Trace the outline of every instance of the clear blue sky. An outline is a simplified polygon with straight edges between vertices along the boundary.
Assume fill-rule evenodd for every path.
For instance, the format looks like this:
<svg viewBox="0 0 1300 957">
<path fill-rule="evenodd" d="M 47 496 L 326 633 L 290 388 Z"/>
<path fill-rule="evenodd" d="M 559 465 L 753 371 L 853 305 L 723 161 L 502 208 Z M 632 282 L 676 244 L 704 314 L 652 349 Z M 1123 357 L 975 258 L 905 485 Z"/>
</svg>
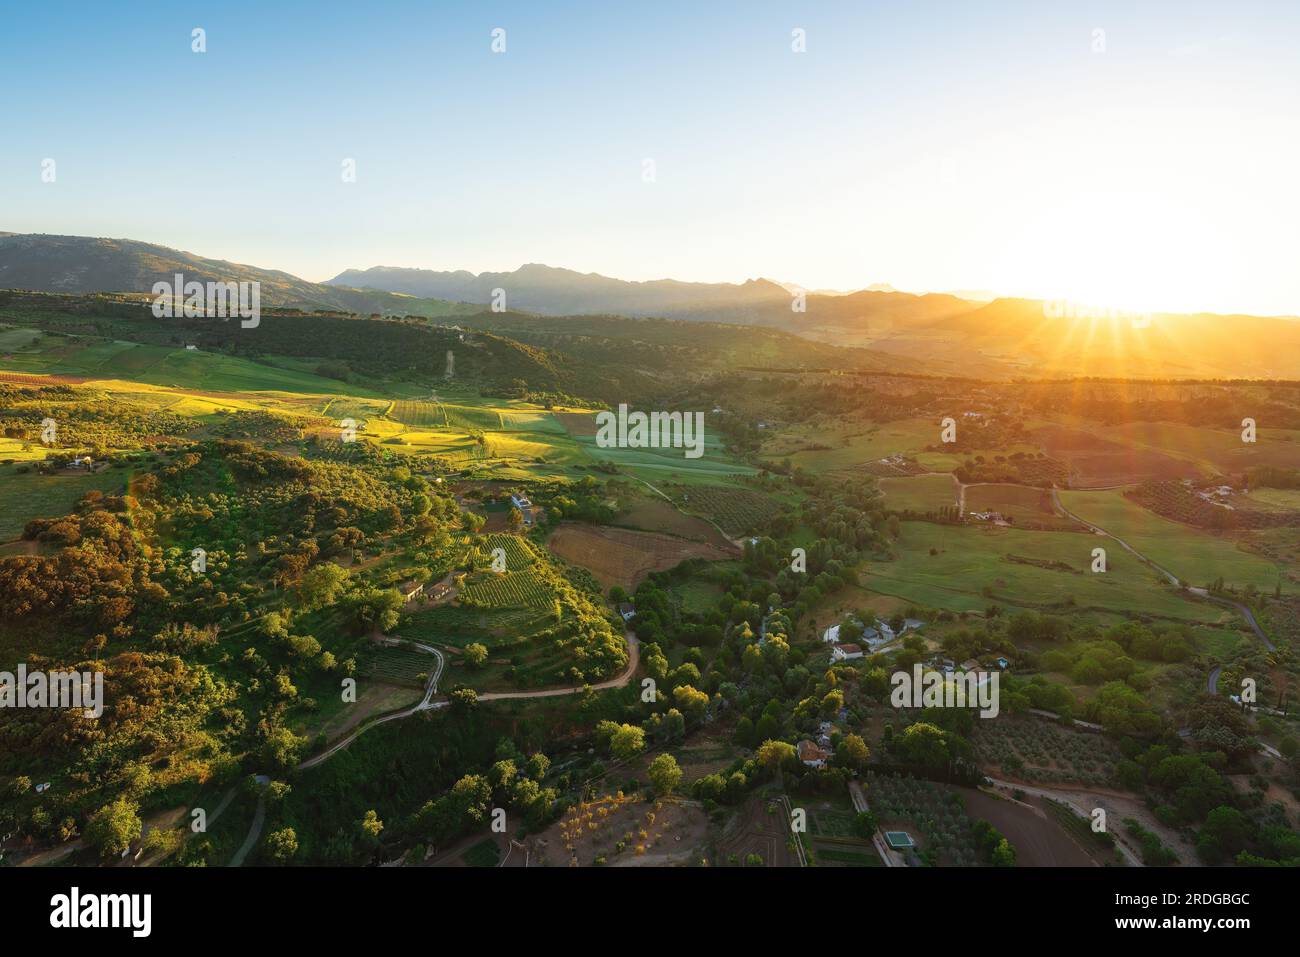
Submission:
<svg viewBox="0 0 1300 957">
<path fill-rule="evenodd" d="M 1105 298 L 1132 307 L 1299 312 L 1300 4 L 1289 2 L 909 2 L 373 3 L 47 3 L 8 5 L 1 40 L 0 230 L 132 237 L 324 280 L 345 268 L 382 264 L 481 271 L 541 262 L 634 279 L 740 280 L 761 275 L 814 287 L 854 288 L 881 281 L 909 290 L 972 288 L 1010 293 Z M 191 53 L 192 28 L 206 29 L 208 53 Z M 492 28 L 507 30 L 507 53 L 490 52 Z M 791 52 L 793 28 L 807 30 L 807 53 Z M 42 159 L 57 161 L 57 182 L 40 182 Z M 340 182 L 343 159 L 357 160 L 357 182 Z M 642 181 L 643 159 L 655 160 L 656 182 Z M 1104 53 L 1093 49 L 1095 29 L 1105 30 Z"/>
</svg>

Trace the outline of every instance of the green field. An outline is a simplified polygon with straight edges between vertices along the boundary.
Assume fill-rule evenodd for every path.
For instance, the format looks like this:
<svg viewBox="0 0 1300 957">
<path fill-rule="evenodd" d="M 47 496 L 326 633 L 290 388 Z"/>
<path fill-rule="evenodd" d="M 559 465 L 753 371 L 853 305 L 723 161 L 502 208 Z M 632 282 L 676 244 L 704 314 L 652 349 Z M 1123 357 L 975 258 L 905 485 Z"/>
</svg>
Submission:
<svg viewBox="0 0 1300 957">
<path fill-rule="evenodd" d="M 110 469 L 93 474 L 59 475 L 43 476 L 33 472 L 19 474 L 14 466 L 0 466 L 0 501 L 4 501 L 4 508 L 0 512 L 0 542 L 10 541 L 20 536 L 27 522 L 36 518 L 55 518 L 69 513 L 77 501 L 87 492 L 96 489 L 107 493 L 123 490 L 131 472 L 125 469 Z"/>
<path fill-rule="evenodd" d="M 957 505 L 957 484 L 951 475 L 943 474 L 880 479 L 878 484 L 885 497 L 885 506 L 892 510 L 913 512 L 919 514 L 936 513 L 943 507 Z"/>
<path fill-rule="evenodd" d="M 3 360 L 3 370 L 33 374 L 62 374 L 83 376 L 93 379 L 125 380 L 147 384 L 228 392 L 280 392 L 334 395 L 349 393 L 368 396 L 377 394 L 365 386 L 345 383 L 298 368 L 215 353 L 100 339 L 70 339 L 61 336 L 37 335 L 22 329 L 28 345 Z"/>
<path fill-rule="evenodd" d="M 1261 557 L 1242 551 L 1231 539 L 1215 536 L 1163 518 L 1126 499 L 1119 491 L 1077 491 L 1060 493 L 1062 501 L 1070 511 L 1126 541 L 1133 547 L 1189 584 L 1202 586 L 1222 576 L 1224 583 L 1239 586 L 1252 583 L 1259 589 L 1271 592 L 1283 572 L 1277 565 Z M 1123 550 L 1117 547 L 1107 549 L 1110 555 Z"/>
<path fill-rule="evenodd" d="M 895 562 L 869 562 L 860 578 L 865 589 L 925 605 L 957 611 L 981 611 L 992 603 L 1028 607 L 1056 606 L 1072 597 L 1076 607 L 1153 614 L 1190 621 L 1218 622 L 1224 613 L 1220 607 L 1183 598 L 1154 572 L 1119 547 L 1107 548 L 1109 572 L 1095 575 L 1089 569 L 1091 551 L 1102 539 L 1083 533 L 1027 531 L 1004 527 L 948 526 L 922 522 L 903 522 Z M 1073 572 L 1026 563 L 1023 559 L 1044 564 L 1063 563 Z M 1008 560 L 1008 554 L 1023 561 Z"/>
<path fill-rule="evenodd" d="M 1015 524 L 1026 527 L 1045 526 L 1064 529 L 1077 527 L 1077 523 L 1050 510 L 1050 492 L 1039 488 L 1014 484 L 997 483 L 993 484 L 975 484 L 966 486 L 965 507 L 967 512 L 997 511 Z"/>
</svg>

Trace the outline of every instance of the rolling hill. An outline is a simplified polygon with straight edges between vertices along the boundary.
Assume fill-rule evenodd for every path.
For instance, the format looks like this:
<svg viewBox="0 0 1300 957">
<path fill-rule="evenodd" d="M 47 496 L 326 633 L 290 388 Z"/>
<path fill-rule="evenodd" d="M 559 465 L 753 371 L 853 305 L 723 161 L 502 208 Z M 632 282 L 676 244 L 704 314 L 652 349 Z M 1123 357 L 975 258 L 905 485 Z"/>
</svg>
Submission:
<svg viewBox="0 0 1300 957">
<path fill-rule="evenodd" d="M 1062 316 L 1039 300 L 1005 298 L 977 302 L 949 294 L 910 294 L 879 285 L 851 293 L 808 293 L 802 310 L 794 308 L 789 285 L 759 278 L 740 283 L 691 283 L 669 279 L 634 282 L 531 263 L 513 271 L 480 274 L 383 267 L 346 271 L 325 283 L 312 283 L 282 271 L 211 259 L 157 245 L 128 240 L 0 232 L 0 288 L 70 293 L 117 292 L 148 293 L 154 281 L 180 272 L 199 280 L 257 280 L 265 306 L 364 315 L 475 318 L 478 329 L 510 328 L 512 337 L 530 339 L 528 319 L 536 321 L 534 341 L 552 348 L 577 335 L 639 340 L 651 327 L 612 324 L 608 317 L 655 318 L 763 328 L 832 346 L 871 350 L 868 366 L 891 365 L 899 371 L 992 378 L 1037 377 L 1224 378 L 1300 379 L 1300 321 L 1289 317 L 1158 314 L 1139 324 L 1126 318 Z M 767 351 L 769 361 L 785 347 L 797 356 L 790 365 L 861 365 L 864 357 L 828 352 L 821 358 L 807 349 L 761 337 L 738 351 Z M 728 334 L 701 330 L 695 346 L 724 347 Z M 495 289 L 505 289 L 508 315 L 485 311 Z M 561 328 L 541 320 L 562 317 L 599 319 L 599 326 L 574 321 Z"/>
<path fill-rule="evenodd" d="M 297 308 L 342 310 L 355 313 L 442 316 L 479 311 L 477 307 L 431 300 L 380 290 L 360 290 L 337 284 L 326 286 L 304 280 L 285 272 L 213 259 L 159 245 L 124 239 L 32 234 L 0 233 L 0 288 L 73 293 L 116 292 L 148 293 L 157 280 L 170 280 L 177 273 L 198 281 L 260 281 L 262 301 L 265 305 Z"/>
</svg>

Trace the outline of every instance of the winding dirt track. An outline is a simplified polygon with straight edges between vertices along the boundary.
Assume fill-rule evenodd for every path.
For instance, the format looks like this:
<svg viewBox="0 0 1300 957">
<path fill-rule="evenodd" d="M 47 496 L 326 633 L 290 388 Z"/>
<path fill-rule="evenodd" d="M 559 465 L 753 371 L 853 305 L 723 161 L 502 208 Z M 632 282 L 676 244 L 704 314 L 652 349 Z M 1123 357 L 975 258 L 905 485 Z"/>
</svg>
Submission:
<svg viewBox="0 0 1300 957">
<path fill-rule="evenodd" d="M 432 646 L 414 642 L 407 643 L 437 657 L 438 665 L 426 688 L 424 698 L 412 707 L 375 718 L 363 724 L 319 754 L 300 763 L 297 770 L 305 770 L 317 766 L 339 751 L 344 749 L 365 731 L 380 724 L 409 717 L 421 711 L 442 709 L 450 703 L 446 700 L 434 700 L 438 682 L 445 667 L 445 658 L 441 652 Z M 624 633 L 628 646 L 628 665 L 619 676 L 590 686 L 593 691 L 623 687 L 629 683 L 639 664 L 639 640 L 630 630 Z M 478 701 L 485 701 L 550 697 L 575 694 L 584 691 L 588 686 L 584 686 L 523 692 L 495 692 L 479 694 Z"/>
</svg>

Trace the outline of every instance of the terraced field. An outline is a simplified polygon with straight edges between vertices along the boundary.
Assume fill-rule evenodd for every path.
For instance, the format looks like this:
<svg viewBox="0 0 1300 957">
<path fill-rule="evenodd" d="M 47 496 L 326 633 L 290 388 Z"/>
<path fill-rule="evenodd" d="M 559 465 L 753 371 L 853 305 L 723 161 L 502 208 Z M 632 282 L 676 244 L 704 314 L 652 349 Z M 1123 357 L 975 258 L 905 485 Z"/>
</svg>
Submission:
<svg viewBox="0 0 1300 957">
<path fill-rule="evenodd" d="M 429 675 L 435 664 L 434 658 L 429 654 L 401 647 L 387 647 L 374 650 L 367 658 L 364 664 L 364 673 L 372 679 L 392 684 L 422 686 L 423 682 L 419 676 Z"/>
<path fill-rule="evenodd" d="M 488 573 L 478 573 L 469 580 L 461 593 L 462 601 L 473 602 L 488 608 L 506 608 L 521 607 L 544 608 L 554 601 L 554 593 L 547 583 L 531 568 L 518 571 L 508 571 L 502 574 Z"/>
</svg>

